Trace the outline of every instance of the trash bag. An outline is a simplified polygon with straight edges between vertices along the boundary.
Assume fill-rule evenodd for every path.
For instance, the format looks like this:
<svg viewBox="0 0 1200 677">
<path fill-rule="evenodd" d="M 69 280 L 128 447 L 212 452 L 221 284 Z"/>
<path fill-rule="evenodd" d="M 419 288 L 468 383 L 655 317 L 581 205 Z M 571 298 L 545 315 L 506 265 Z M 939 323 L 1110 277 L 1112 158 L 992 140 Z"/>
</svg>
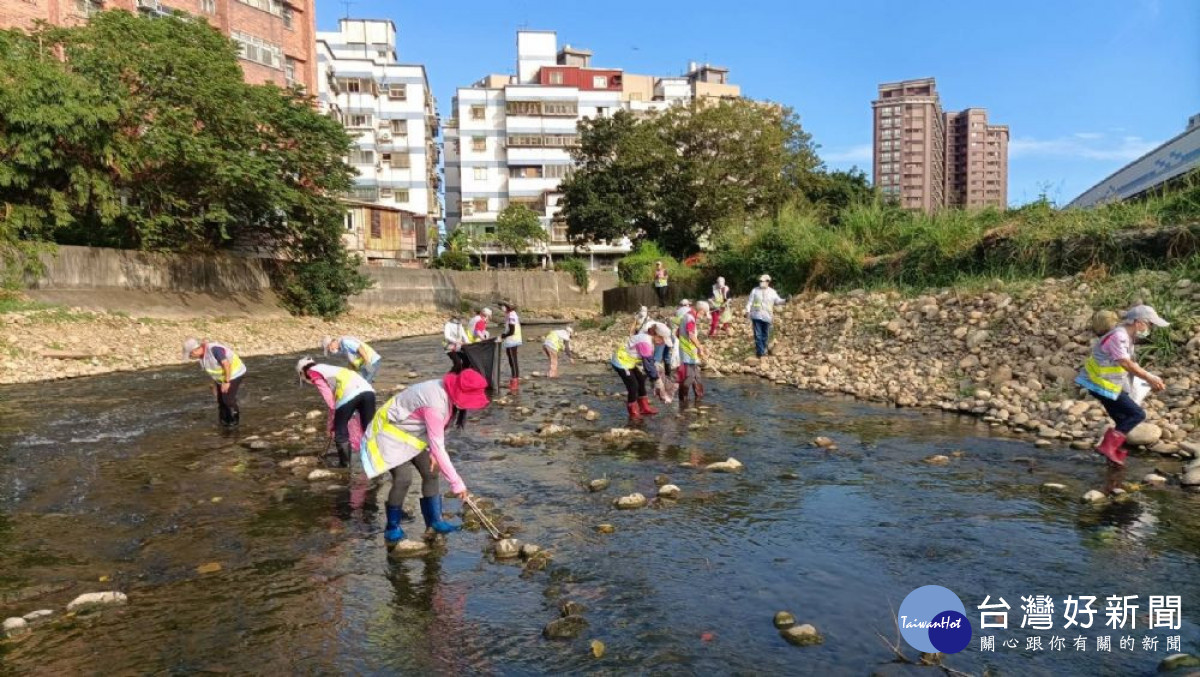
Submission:
<svg viewBox="0 0 1200 677">
<path fill-rule="evenodd" d="M 466 366 L 477 370 L 484 376 L 488 383 L 488 391 L 494 394 L 499 389 L 501 363 L 500 356 L 500 345 L 498 341 L 489 340 L 462 346 L 460 353 Z"/>
</svg>

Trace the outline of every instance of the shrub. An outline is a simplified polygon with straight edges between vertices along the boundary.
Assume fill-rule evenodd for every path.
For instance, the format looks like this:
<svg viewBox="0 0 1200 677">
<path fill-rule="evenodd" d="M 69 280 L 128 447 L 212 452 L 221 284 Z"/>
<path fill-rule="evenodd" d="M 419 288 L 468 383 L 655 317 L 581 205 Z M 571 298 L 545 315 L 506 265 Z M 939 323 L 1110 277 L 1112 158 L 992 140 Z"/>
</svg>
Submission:
<svg viewBox="0 0 1200 677">
<path fill-rule="evenodd" d="M 570 273 L 576 285 L 586 292 L 589 286 L 589 274 L 587 262 L 580 258 L 576 257 L 569 257 L 560 260 L 555 263 L 555 270 Z"/>
<path fill-rule="evenodd" d="M 463 271 L 471 269 L 470 257 L 466 252 L 458 250 L 448 250 L 443 252 L 437 257 L 430 262 L 430 267 L 437 269 L 445 269 Z"/>
<path fill-rule="evenodd" d="M 697 275 L 696 271 L 684 266 L 664 252 L 653 241 L 644 241 L 629 255 L 620 260 L 618 264 L 618 272 L 620 283 L 624 286 L 652 283 L 656 261 L 662 261 L 668 273 L 672 286 L 685 287 L 696 279 Z"/>
<path fill-rule="evenodd" d="M 338 258 L 300 262 L 282 263 L 276 271 L 276 285 L 285 306 L 293 313 L 300 315 L 313 315 L 328 319 L 336 317 L 348 310 L 348 298 L 370 287 L 372 280 L 357 270 L 358 256 L 347 256 L 343 254 L 345 261 Z"/>
</svg>

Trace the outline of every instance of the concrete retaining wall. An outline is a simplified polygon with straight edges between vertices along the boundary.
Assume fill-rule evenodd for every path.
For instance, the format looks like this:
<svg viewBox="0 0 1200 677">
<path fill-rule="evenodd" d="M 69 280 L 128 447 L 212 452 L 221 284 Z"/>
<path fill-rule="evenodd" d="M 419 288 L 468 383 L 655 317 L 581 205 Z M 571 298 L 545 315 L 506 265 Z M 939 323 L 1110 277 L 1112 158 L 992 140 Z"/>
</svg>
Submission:
<svg viewBox="0 0 1200 677">
<path fill-rule="evenodd" d="M 44 275 L 26 280 L 27 295 L 35 300 L 76 307 L 124 312 L 141 317 L 169 317 L 193 315 L 277 315 L 285 313 L 271 289 L 270 278 L 262 260 L 224 255 L 183 255 L 69 246 L 60 246 L 55 253 L 43 255 Z M 557 309 L 601 309 L 601 292 L 617 285 L 615 272 L 592 272 L 588 290 L 578 288 L 569 274 L 546 271 L 458 271 L 365 267 L 361 270 L 375 281 L 375 286 L 350 301 L 354 307 L 376 310 L 391 308 L 437 310 L 509 300 L 522 309 L 549 311 Z"/>
<path fill-rule="evenodd" d="M 433 309 L 457 308 L 461 305 L 494 304 L 502 300 L 512 301 L 519 308 L 550 310 L 558 308 L 583 309 L 599 309 L 601 305 L 601 292 L 616 285 L 616 274 L 611 272 L 591 272 L 588 291 L 576 286 L 571 274 L 548 271 L 458 271 L 367 267 L 362 270 L 375 281 L 375 286 L 352 299 L 352 305 L 365 308 L 400 307 Z"/>
<path fill-rule="evenodd" d="M 652 285 L 646 284 L 607 289 L 603 293 L 602 310 L 605 315 L 624 313 L 635 313 L 643 306 L 654 310 L 658 303 L 657 295 Z M 668 300 L 672 307 L 682 299 L 687 297 L 684 290 L 672 284 L 668 289 Z"/>
</svg>

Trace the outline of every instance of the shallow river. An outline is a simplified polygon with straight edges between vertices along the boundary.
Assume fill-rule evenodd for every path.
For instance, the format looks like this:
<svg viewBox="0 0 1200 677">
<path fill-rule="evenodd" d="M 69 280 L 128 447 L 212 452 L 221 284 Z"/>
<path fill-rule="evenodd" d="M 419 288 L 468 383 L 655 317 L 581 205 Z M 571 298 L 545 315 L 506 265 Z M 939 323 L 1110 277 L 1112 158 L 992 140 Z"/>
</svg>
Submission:
<svg viewBox="0 0 1200 677">
<path fill-rule="evenodd" d="M 622 448 L 603 443 L 598 433 L 626 423 L 615 375 L 598 365 L 565 365 L 561 380 L 528 379 L 513 402 L 477 414 L 449 441 L 459 470 L 473 493 L 491 500 L 519 529 L 518 537 L 554 553 L 548 569 L 523 576 L 521 565 L 490 561 L 482 532 L 454 533 L 437 555 L 390 562 L 381 541 L 383 490 L 371 494 L 365 510 L 351 508 L 348 492 L 312 486 L 277 468 L 281 450 L 250 452 L 237 439 L 253 435 L 319 453 L 325 441 L 312 433 L 297 442 L 271 433 L 315 424 L 290 414 L 318 408 L 317 391 L 296 383 L 292 355 L 249 359 L 240 430 L 234 437 L 219 431 L 204 376 L 196 366 L 0 388 L 0 614 L 6 617 L 49 607 L 60 617 L 20 639 L 0 643 L 0 673 L 528 674 L 585 672 L 699 674 L 867 674 L 895 657 L 880 635 L 896 640 L 892 611 L 914 587 L 937 583 L 958 593 L 976 630 L 969 649 L 946 659 L 950 667 L 973 674 L 1153 674 L 1173 635 L 1185 652 L 1200 653 L 1200 499 L 1173 488 L 1142 491 L 1131 502 L 1098 507 L 1080 505 L 1079 496 L 1107 481 L 1102 463 L 1063 448 L 1040 450 L 1023 441 L 997 436 L 971 418 L 836 400 L 738 377 L 709 381 L 708 417 L 660 415 L 644 425 L 653 438 Z M 387 391 L 411 369 L 432 378 L 448 364 L 431 338 L 378 344 L 386 362 L 377 385 Z M 566 599 L 584 604 L 589 627 L 577 641 L 547 641 L 540 633 Z M 781 641 L 771 617 L 782 608 L 821 630 L 825 644 L 799 649 Z M 64 619 L 64 605 L 80 593 L 110 589 L 128 592 L 129 605 Z M 989 594 L 1010 604 L 1008 630 L 993 630 L 996 651 L 980 652 L 979 606 Z M 658 473 L 683 488 L 681 500 L 618 513 L 612 498 L 636 491 L 653 497 Z M 1054 631 L 1022 630 L 1021 596 L 1048 595 L 1054 599 Z M 1149 595 L 1181 595 L 1182 627 L 1146 629 Z M 574 427 L 575 434 L 521 449 L 497 442 L 514 431 L 531 433 L 550 418 Z M 1065 596 L 1095 595 L 1099 612 L 1091 630 L 1062 629 Z M 1104 597 L 1139 595 L 1135 631 L 1105 628 Z M 723 460 L 732 455 L 746 465 L 741 474 L 712 474 L 679 467 L 681 462 Z M 537 345 L 524 348 L 525 372 L 546 368 Z M 820 434 L 836 439 L 838 451 L 815 450 L 809 442 Z M 922 458 L 964 451 L 947 466 L 925 465 Z M 582 484 L 607 475 L 609 490 L 591 495 Z M 1128 475 L 1140 479 L 1156 460 L 1138 459 Z M 588 424 L 575 409 L 582 404 L 598 410 L 601 419 Z M 1096 635 L 1112 635 L 1112 652 L 1096 652 Z M 591 639 L 605 642 L 603 658 L 591 655 Z M 1126 634 L 1137 639 L 1134 651 L 1119 648 Z M 1046 492 L 1045 482 L 1061 482 L 1068 491 Z M 616 525 L 612 535 L 594 531 L 600 522 Z M 196 568 L 212 562 L 221 570 L 201 575 Z M 1033 636 L 1041 636 L 1043 650 L 1026 649 Z M 1158 637 L 1157 651 L 1143 647 L 1144 637 Z M 1065 649 L 1051 649 L 1053 636 L 1065 637 Z M 1079 635 L 1088 638 L 1086 651 L 1074 650 Z"/>
</svg>

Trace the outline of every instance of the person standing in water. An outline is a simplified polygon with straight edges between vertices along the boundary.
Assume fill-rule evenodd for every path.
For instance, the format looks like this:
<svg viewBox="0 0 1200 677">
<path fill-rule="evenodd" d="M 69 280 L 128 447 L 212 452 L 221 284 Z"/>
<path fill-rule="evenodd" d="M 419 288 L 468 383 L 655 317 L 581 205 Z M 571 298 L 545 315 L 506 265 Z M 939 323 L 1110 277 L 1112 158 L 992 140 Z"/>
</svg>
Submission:
<svg viewBox="0 0 1200 677">
<path fill-rule="evenodd" d="M 759 277 L 759 286 L 752 291 L 747 302 L 746 311 L 752 322 L 754 331 L 756 355 L 760 358 L 767 354 L 769 346 L 768 342 L 773 319 L 774 307 L 785 302 L 774 289 L 770 288 L 771 279 L 770 275 L 764 274 Z"/>
<path fill-rule="evenodd" d="M 701 378 L 701 363 L 705 356 L 704 350 L 699 340 L 700 330 L 700 323 L 708 319 L 709 307 L 706 301 L 698 301 L 694 308 L 680 317 L 680 323 L 676 332 L 680 355 L 680 364 L 677 370 L 677 380 L 679 391 L 680 411 L 687 409 L 689 395 L 693 393 L 697 403 L 704 395 L 704 387 Z"/>
<path fill-rule="evenodd" d="M 490 308 L 484 307 L 470 321 L 467 330 L 472 343 L 488 340 L 490 337 L 488 330 L 488 324 L 492 316 L 493 312 Z"/>
<path fill-rule="evenodd" d="M 550 366 L 548 373 L 548 378 L 558 378 L 558 356 L 560 352 L 565 354 L 574 365 L 575 359 L 570 342 L 573 336 L 573 328 L 568 328 L 550 331 L 546 336 L 543 343 L 543 349 L 549 360 Z"/>
<path fill-rule="evenodd" d="M 657 322 L 651 329 L 649 334 L 641 333 L 622 339 L 610 360 L 610 364 L 621 380 L 627 391 L 627 410 L 631 421 L 640 421 L 644 415 L 653 415 L 659 412 L 651 406 L 647 393 L 646 384 L 647 377 L 656 385 L 659 380 L 659 374 L 654 360 L 656 346 L 662 346 L 670 333 L 670 328 Z"/>
<path fill-rule="evenodd" d="M 653 285 L 657 298 L 659 307 L 666 307 L 669 299 L 669 275 L 662 262 L 663 261 L 656 261 L 653 276 Z"/>
<path fill-rule="evenodd" d="M 350 420 L 357 414 L 360 421 L 371 421 L 376 412 L 376 395 L 372 385 L 357 373 L 345 368 L 316 363 L 312 358 L 304 357 L 297 362 L 296 369 L 301 381 L 316 386 L 320 389 L 319 383 L 323 381 L 325 385 L 332 393 L 335 404 L 330 426 L 338 459 L 338 467 L 349 467 L 351 448 L 349 426 Z"/>
<path fill-rule="evenodd" d="M 1162 391 L 1166 385 L 1161 378 L 1143 369 L 1134 359 L 1136 342 L 1148 338 L 1153 327 L 1164 328 L 1170 326 L 1151 306 L 1137 305 L 1124 313 L 1120 324 L 1100 338 L 1092 348 L 1091 353 L 1075 380 L 1099 401 L 1115 424 L 1107 429 L 1096 451 L 1117 467 L 1124 465 L 1129 452 L 1123 447 L 1129 432 L 1146 419 L 1145 411 L 1133 397 L 1134 385 L 1131 376 L 1143 380 L 1153 391 Z"/>
<path fill-rule="evenodd" d="M 463 346 L 472 342 L 468 334 L 462 325 L 461 320 L 458 316 L 451 316 L 445 324 L 443 330 L 443 347 L 452 364 L 452 371 L 461 371 L 463 367 L 463 357 L 461 351 Z"/>
<path fill-rule="evenodd" d="M 369 383 L 373 384 L 378 374 L 381 358 L 379 354 L 367 343 L 351 336 L 336 338 L 326 336 L 322 339 L 319 347 L 323 350 L 324 356 L 335 355 L 341 355 L 348 361 L 352 368 Z"/>
<path fill-rule="evenodd" d="M 438 474 L 445 478 L 454 494 L 462 501 L 468 497 L 467 487 L 456 471 L 447 452 L 444 433 L 457 413 L 482 409 L 488 405 L 486 378 L 473 368 L 457 373 L 448 373 L 439 380 L 424 381 L 391 398 L 376 414 L 367 431 L 360 449 L 362 464 L 369 479 L 391 471 L 392 485 L 385 504 L 386 519 L 385 542 L 392 545 L 405 537 L 401 524 L 403 517 L 403 502 L 412 481 L 412 469 L 416 469 L 422 479 L 420 507 L 427 528 L 426 537 L 453 532 L 462 527 L 447 522 L 443 516 Z"/>
<path fill-rule="evenodd" d="M 238 392 L 246 374 L 246 368 L 238 355 L 223 344 L 207 340 L 201 341 L 195 338 L 188 338 L 183 343 L 183 355 L 185 359 L 199 360 L 203 369 L 213 380 L 212 390 L 218 406 L 219 422 L 226 427 L 234 427 L 240 423 L 240 411 L 237 400 Z"/>
<path fill-rule="evenodd" d="M 523 342 L 521 324 L 514 305 L 506 302 L 501 304 L 501 308 L 505 312 L 506 322 L 505 332 L 501 335 L 502 345 L 506 354 L 510 368 L 510 374 L 509 391 L 517 391 L 519 387 L 520 373 L 518 351 Z"/>
<path fill-rule="evenodd" d="M 723 277 L 718 277 L 716 283 L 712 286 L 711 307 L 711 325 L 709 329 L 708 336 L 711 338 L 715 336 L 718 330 L 727 331 L 729 326 L 728 322 L 722 322 L 722 314 L 730 298 L 730 288 L 727 286 Z"/>
</svg>

